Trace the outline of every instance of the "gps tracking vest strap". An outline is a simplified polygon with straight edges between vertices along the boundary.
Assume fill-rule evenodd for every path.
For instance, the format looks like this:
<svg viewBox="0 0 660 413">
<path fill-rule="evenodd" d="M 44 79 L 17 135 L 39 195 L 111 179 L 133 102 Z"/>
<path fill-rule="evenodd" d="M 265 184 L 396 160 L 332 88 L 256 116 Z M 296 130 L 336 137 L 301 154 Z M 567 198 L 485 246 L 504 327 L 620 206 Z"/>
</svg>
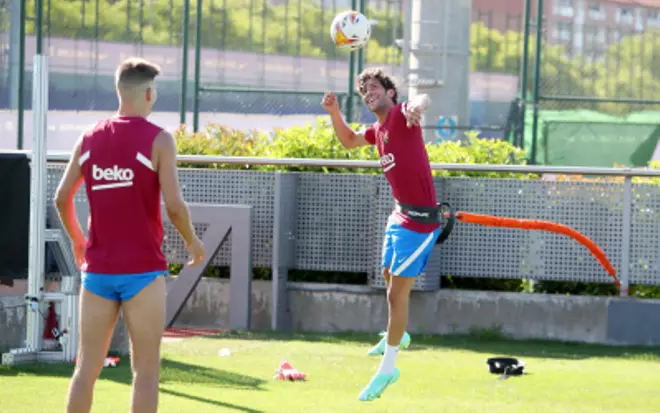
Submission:
<svg viewBox="0 0 660 413">
<path fill-rule="evenodd" d="M 454 211 L 448 203 L 441 203 L 434 207 L 422 206 L 416 206 L 395 201 L 395 210 L 417 222 L 424 224 L 440 224 L 443 228 L 435 244 L 441 244 L 448 238 L 454 226 L 455 220 L 456 220 Z"/>
</svg>

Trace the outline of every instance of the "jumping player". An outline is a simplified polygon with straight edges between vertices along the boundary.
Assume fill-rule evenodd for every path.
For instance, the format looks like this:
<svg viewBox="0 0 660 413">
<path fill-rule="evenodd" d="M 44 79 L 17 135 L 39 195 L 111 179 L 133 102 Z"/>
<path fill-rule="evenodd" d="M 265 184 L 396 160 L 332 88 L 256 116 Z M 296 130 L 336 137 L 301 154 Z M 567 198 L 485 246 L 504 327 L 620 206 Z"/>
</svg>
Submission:
<svg viewBox="0 0 660 413">
<path fill-rule="evenodd" d="M 168 264 L 162 251 L 163 231 L 160 202 L 162 194 L 168 216 L 181 235 L 192 258 L 188 265 L 198 265 L 205 256 L 204 246 L 194 232 L 188 208 L 179 189 L 176 165 L 176 146 L 172 134 L 146 120 L 157 98 L 155 79 L 160 72 L 160 67 L 141 59 L 128 59 L 117 68 L 115 80 L 119 106 L 116 116 L 101 121 L 81 136 L 75 145 L 72 156 L 57 190 L 55 204 L 64 227 L 72 242 L 76 262 L 82 272 L 79 327 L 79 346 L 76 365 L 69 390 L 67 405 L 67 413 L 90 412 L 92 405 L 94 385 L 103 367 L 120 308 L 130 335 L 133 378 L 131 413 L 157 412 L 160 368 L 160 345 L 165 322 L 165 276 Z M 88 239 L 84 234 L 75 212 L 73 197 L 84 181 L 90 209 Z"/>
<path fill-rule="evenodd" d="M 389 312 L 387 335 L 369 351 L 369 355 L 383 355 L 379 369 L 359 396 L 361 401 L 368 401 L 379 397 L 387 386 L 398 380 L 400 374 L 394 363 L 400 346 L 405 349 L 411 341 L 407 331 L 409 299 L 411 289 L 416 278 L 425 268 L 440 231 L 437 201 L 430 165 L 419 125 L 422 111 L 427 108 L 430 99 L 425 95 L 420 95 L 411 101 L 398 104 L 398 92 L 393 80 L 380 69 L 367 69 L 358 77 L 358 90 L 368 109 L 376 115 L 377 123 L 359 132 L 353 131 L 342 117 L 336 97 L 333 93 L 326 93 L 321 104 L 329 114 L 337 137 L 347 149 L 368 145 L 376 145 L 385 177 L 390 184 L 395 202 L 395 207 L 387 222 L 382 259 L 383 274 L 386 281 Z"/>
</svg>

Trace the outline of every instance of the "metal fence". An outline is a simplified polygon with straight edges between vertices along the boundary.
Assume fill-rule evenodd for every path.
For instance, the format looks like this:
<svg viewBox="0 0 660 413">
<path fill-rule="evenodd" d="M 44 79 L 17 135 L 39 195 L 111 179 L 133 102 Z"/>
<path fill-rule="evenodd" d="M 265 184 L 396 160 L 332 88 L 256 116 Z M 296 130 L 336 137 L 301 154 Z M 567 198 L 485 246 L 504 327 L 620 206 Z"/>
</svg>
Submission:
<svg viewBox="0 0 660 413">
<path fill-rule="evenodd" d="M 543 31 L 543 44 L 541 62 L 540 93 L 545 97 L 544 108 L 551 110 L 585 109 L 614 114 L 626 114 L 631 112 L 657 109 L 652 101 L 644 104 L 642 100 L 660 100 L 660 74 L 657 59 L 660 48 L 660 35 L 650 19 L 631 19 L 630 24 L 579 18 L 577 14 L 571 18 L 548 18 L 547 23 L 549 27 Z"/>
<path fill-rule="evenodd" d="M 273 266 L 273 255 L 283 253 L 273 250 L 273 227 L 287 216 L 275 216 L 275 211 L 295 211 L 295 260 L 290 269 L 362 272 L 369 274 L 369 285 L 384 288 L 380 265 L 380 255 L 386 220 L 393 207 L 389 186 L 382 175 L 300 173 L 181 168 L 179 177 L 187 202 L 248 204 L 253 206 L 253 266 L 267 268 Z M 594 241 L 608 256 L 625 288 L 630 284 L 660 285 L 660 183 L 633 183 L 632 176 L 660 176 L 660 171 L 638 171 L 607 169 L 556 168 L 491 165 L 433 165 L 434 169 L 474 171 L 561 173 L 620 177 L 617 181 L 605 180 L 586 181 L 537 179 L 451 178 L 435 178 L 435 185 L 439 198 L 452 204 L 457 210 L 508 217 L 549 220 L 573 227 Z M 426 272 L 416 283 L 415 290 L 433 290 L 439 288 L 441 276 L 503 278 L 609 283 L 613 281 L 588 250 L 569 237 L 549 232 L 487 227 L 458 223 L 448 241 L 435 249 Z M 180 156 L 187 163 L 314 165 L 379 168 L 378 162 L 205 157 L 201 156 Z M 164 249 L 172 263 L 185 263 L 186 254 L 180 238 L 172 227 L 167 227 Z M 50 163 L 48 169 L 48 205 L 65 167 L 60 163 Z M 284 198 L 282 208 L 275 207 L 277 185 L 288 185 L 286 193 L 297 194 L 291 198 Z M 213 261 L 213 265 L 228 266 L 230 248 L 229 244 L 222 248 Z M 86 223 L 87 211 L 84 191 L 80 190 L 76 199 L 82 223 Z M 58 225 L 52 208 L 49 213 L 51 225 Z M 66 157 L 51 157 L 51 161 L 64 161 Z M 275 179 L 279 173 L 286 179 Z"/>
<path fill-rule="evenodd" d="M 520 75 L 526 80 L 527 88 L 522 92 L 524 100 L 530 95 L 524 145 L 529 151 L 531 160 L 540 163 L 545 160 L 537 155 L 541 148 L 554 145 L 576 153 L 579 148 L 565 147 L 564 142 L 552 142 L 566 139 L 563 134 L 543 136 L 543 118 L 552 117 L 555 122 L 574 123 L 578 120 L 588 126 L 597 123 L 609 123 L 612 139 L 602 142 L 603 146 L 616 145 L 617 135 L 636 140 L 636 148 L 626 152 L 624 165 L 639 166 L 632 154 L 653 140 L 653 148 L 646 150 L 645 159 L 640 165 L 647 165 L 652 158 L 657 138 L 640 133 L 633 136 L 629 133 L 631 124 L 647 123 L 642 119 L 658 117 L 657 105 L 660 101 L 660 75 L 657 57 L 660 52 L 658 8 L 650 3 L 639 4 L 634 7 L 620 2 L 555 2 L 544 9 L 542 0 L 538 0 L 537 9 L 553 11 L 532 18 L 528 47 L 530 51 L 528 64 Z M 613 166 L 610 155 L 596 159 L 592 156 L 590 160 L 579 164 L 583 166 Z M 588 135 L 576 137 L 580 143 L 587 143 L 592 138 Z M 526 0 L 528 8 L 532 1 Z"/>
<path fill-rule="evenodd" d="M 269 121 L 257 120 L 258 124 L 276 123 L 275 117 L 287 116 L 299 124 L 324 112 L 319 104 L 320 96 L 295 92 L 333 90 L 346 94 L 350 83 L 349 55 L 336 49 L 330 42 L 328 26 L 337 12 L 358 5 L 360 1 L 334 0 L 320 3 L 309 0 L 269 1 L 261 0 L 204 0 L 202 9 L 200 82 L 204 85 L 224 87 L 222 93 L 202 92 L 199 103 L 204 123 L 211 116 L 234 114 L 269 117 Z M 187 61 L 188 92 L 185 99 L 188 112 L 193 110 L 194 56 L 193 49 L 196 37 L 196 1 L 191 1 L 189 22 L 184 19 L 184 0 L 144 0 L 122 1 L 44 0 L 43 26 L 44 48 L 50 58 L 50 110 L 81 114 L 93 111 L 114 111 L 116 102 L 112 76 L 117 65 L 124 58 L 133 55 L 143 56 L 160 64 L 163 68 L 157 112 L 171 113 L 174 120 L 181 107 L 184 33 L 188 36 L 189 51 Z M 521 15 L 475 9 L 472 18 L 472 50 L 475 57 L 470 77 L 470 126 L 482 130 L 482 136 L 500 137 L 509 115 L 511 100 L 516 96 L 522 46 Z M 402 0 L 365 0 L 364 7 L 367 15 L 376 21 L 371 42 L 364 50 L 364 66 L 380 65 L 400 78 L 402 74 L 402 54 L 396 41 L 403 36 Z M 18 93 L 17 73 L 20 69 L 20 40 L 15 34 L 20 27 L 16 6 L 24 0 L 0 0 L 0 44 L 4 45 L 0 59 L 0 109 L 19 108 Z M 34 0 L 26 0 L 23 97 L 25 111 L 31 108 L 32 59 L 35 53 Z M 56 130 L 65 129 L 73 141 L 90 119 L 64 115 L 67 124 L 54 126 Z M 13 123 L 13 128 L 1 131 L 16 134 L 15 114 L 0 113 L 0 124 Z M 360 106 L 354 112 L 356 121 L 372 122 L 373 116 Z M 25 115 L 25 140 L 29 141 L 31 116 Z M 247 129 L 255 118 L 231 124 Z M 451 139 L 461 139 L 464 131 L 458 130 Z M 502 45 L 498 39 L 503 36 L 510 40 Z M 404 98 L 408 91 L 404 85 L 402 92 Z"/>
<path fill-rule="evenodd" d="M 184 21 L 184 0 L 138 0 L 117 2 L 109 0 L 44 0 L 44 45 L 50 57 L 51 110 L 114 110 L 116 101 L 112 79 L 117 63 L 131 55 L 143 56 L 161 65 L 163 70 L 159 110 L 175 112 L 179 111 L 183 40 L 186 34 L 191 48 L 196 41 L 196 1 L 191 1 L 189 22 Z M 328 89 L 343 91 L 348 87 L 348 53 L 339 51 L 332 45 L 328 29 L 333 18 L 340 11 L 353 5 L 349 1 L 333 0 L 321 4 L 307 0 L 279 2 L 256 0 L 205 0 L 203 4 L 200 42 L 202 53 L 200 76 L 203 83 L 238 88 L 259 88 L 294 91 L 323 91 Z M 371 17 L 379 21 L 373 35 L 374 41 L 365 53 L 365 63 L 378 63 L 396 71 L 401 62 L 400 53 L 394 44 L 401 31 L 401 1 L 374 1 L 365 4 Z M 296 101 L 279 103 L 274 98 L 262 102 L 252 93 L 241 97 L 258 102 L 247 106 L 257 113 L 318 113 L 318 106 Z M 29 73 L 35 49 L 34 0 L 26 0 L 27 10 L 25 68 Z M 9 33 L 11 25 L 19 26 L 17 11 L 10 3 L 19 4 L 23 0 L 3 0 L 0 4 L 1 19 L 0 28 Z M 242 113 L 244 107 L 235 107 L 235 101 L 209 98 L 202 101 L 201 111 Z M 7 43 L 7 53 L 11 60 L 17 59 L 18 38 L 15 45 Z M 193 68 L 194 56 L 191 52 L 186 61 Z M 188 106 L 192 109 L 192 94 L 187 94 Z M 194 75 L 192 68 L 187 75 L 191 83 Z M 26 90 L 30 90 L 30 75 L 26 79 Z M 8 85 L 3 85 L 6 96 Z"/>
<path fill-rule="evenodd" d="M 520 139 L 516 143 L 527 149 L 533 162 L 545 162 L 537 153 L 545 146 L 542 119 L 557 112 L 581 115 L 585 123 L 604 115 L 620 117 L 606 122 L 621 124 L 632 113 L 655 112 L 655 104 L 660 103 L 657 56 L 660 50 L 655 13 L 640 6 L 631 17 L 621 11 L 619 20 L 598 19 L 592 5 L 578 1 L 567 15 L 553 11 L 529 18 L 528 54 L 525 54 L 525 21 L 523 11 L 502 12 L 474 7 L 472 14 L 470 40 L 471 63 L 469 128 L 481 130 L 483 137 L 511 137 L 516 130 Z M 372 41 L 364 50 L 364 66 L 383 65 L 399 78 L 402 73 L 402 55 L 398 45 L 403 33 L 403 0 L 330 0 L 320 3 L 310 0 L 204 0 L 200 16 L 200 84 L 222 88 L 222 93 L 203 92 L 198 102 L 203 124 L 212 118 L 244 130 L 258 124 L 260 129 L 293 125 L 312 120 L 323 111 L 318 102 L 322 91 L 329 89 L 346 93 L 350 83 L 349 56 L 331 45 L 327 27 L 338 10 L 363 6 L 368 16 L 376 21 Z M 119 61 L 134 54 L 151 59 L 164 67 L 157 111 L 170 117 L 176 127 L 183 100 L 186 111 L 192 111 L 195 56 L 192 52 L 197 36 L 197 2 L 190 0 L 190 19 L 184 19 L 184 0 L 144 0 L 122 1 L 44 0 L 43 44 L 50 58 L 50 109 L 59 111 L 64 124 L 52 126 L 53 132 L 68 149 L 83 128 L 95 119 L 84 112 L 115 110 L 116 101 L 111 77 Z M 16 114 L 3 109 L 21 107 L 16 96 L 21 93 L 26 111 L 31 107 L 32 58 L 35 52 L 34 0 L 0 0 L 0 147 L 13 148 L 13 140 L 7 137 L 18 132 Z M 19 92 L 21 28 L 18 4 L 26 4 L 23 93 Z M 370 123 L 374 118 L 362 106 L 354 120 Z M 624 5 L 600 3 L 610 17 Z M 29 141 L 32 116 L 25 116 L 25 141 Z M 513 101 L 520 95 L 529 105 L 520 112 Z M 187 66 L 187 96 L 182 95 L 182 71 Z M 462 139 L 464 130 L 459 128 L 448 138 Z M 182 50 L 185 43 L 192 49 L 184 63 Z M 644 143 L 647 136 L 637 136 Z"/>
</svg>

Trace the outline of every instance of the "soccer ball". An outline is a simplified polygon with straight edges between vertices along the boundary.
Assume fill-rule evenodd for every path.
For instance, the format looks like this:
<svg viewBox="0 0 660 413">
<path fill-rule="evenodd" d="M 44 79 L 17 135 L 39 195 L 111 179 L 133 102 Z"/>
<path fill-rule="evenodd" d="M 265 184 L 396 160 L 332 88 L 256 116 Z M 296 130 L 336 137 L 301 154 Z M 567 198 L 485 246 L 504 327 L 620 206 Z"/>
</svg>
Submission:
<svg viewBox="0 0 660 413">
<path fill-rule="evenodd" d="M 357 50 L 367 45 L 371 34 L 371 23 L 363 14 L 352 10 L 341 12 L 336 16 L 333 21 L 330 29 L 331 37 L 336 47 L 343 49 Z"/>
</svg>

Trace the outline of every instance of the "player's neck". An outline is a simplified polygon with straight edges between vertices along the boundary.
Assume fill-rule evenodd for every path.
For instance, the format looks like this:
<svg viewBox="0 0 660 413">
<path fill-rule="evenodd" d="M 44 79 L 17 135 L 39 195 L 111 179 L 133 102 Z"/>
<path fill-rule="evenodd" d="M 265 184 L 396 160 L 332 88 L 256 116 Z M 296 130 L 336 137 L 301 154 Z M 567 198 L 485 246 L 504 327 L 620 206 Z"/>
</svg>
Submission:
<svg viewBox="0 0 660 413">
<path fill-rule="evenodd" d="M 389 107 L 384 108 L 380 111 L 374 113 L 376 117 L 379 124 L 384 124 L 392 108 L 392 106 L 387 106 Z"/>
<path fill-rule="evenodd" d="M 117 112 L 117 115 L 121 117 L 141 117 L 146 118 L 148 115 L 145 110 L 140 110 L 136 108 L 127 105 L 121 104 Z"/>
</svg>

